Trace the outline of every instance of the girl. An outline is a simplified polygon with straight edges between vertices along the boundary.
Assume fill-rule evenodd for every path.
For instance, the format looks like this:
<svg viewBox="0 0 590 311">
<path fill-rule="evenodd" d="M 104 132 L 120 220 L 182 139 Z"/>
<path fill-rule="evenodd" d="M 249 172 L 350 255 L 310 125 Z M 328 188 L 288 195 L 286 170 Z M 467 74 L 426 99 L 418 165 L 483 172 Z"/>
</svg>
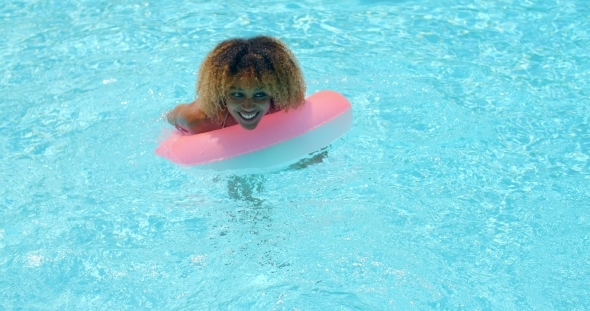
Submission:
<svg viewBox="0 0 590 311">
<path fill-rule="evenodd" d="M 279 40 L 265 36 L 258 36 L 250 39 L 232 39 L 221 42 L 205 57 L 198 74 L 197 89 L 198 99 L 188 104 L 180 104 L 167 114 L 168 122 L 181 131 L 190 134 L 207 132 L 238 124 L 248 130 L 254 129 L 266 114 L 300 107 L 304 103 L 306 86 L 296 59 L 289 49 Z"/>
</svg>

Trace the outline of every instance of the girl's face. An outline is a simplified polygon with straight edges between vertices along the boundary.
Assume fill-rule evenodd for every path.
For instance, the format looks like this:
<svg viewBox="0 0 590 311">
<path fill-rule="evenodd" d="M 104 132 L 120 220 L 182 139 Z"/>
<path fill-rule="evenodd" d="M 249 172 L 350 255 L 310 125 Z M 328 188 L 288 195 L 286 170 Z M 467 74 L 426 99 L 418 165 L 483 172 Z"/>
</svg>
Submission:
<svg viewBox="0 0 590 311">
<path fill-rule="evenodd" d="M 228 111 L 239 124 L 245 129 L 251 130 L 257 127 L 258 124 L 266 113 L 269 111 L 271 104 L 271 97 L 266 90 L 259 85 L 257 79 L 246 77 L 242 77 L 236 79 L 231 85 L 226 98 L 226 103 Z"/>
</svg>

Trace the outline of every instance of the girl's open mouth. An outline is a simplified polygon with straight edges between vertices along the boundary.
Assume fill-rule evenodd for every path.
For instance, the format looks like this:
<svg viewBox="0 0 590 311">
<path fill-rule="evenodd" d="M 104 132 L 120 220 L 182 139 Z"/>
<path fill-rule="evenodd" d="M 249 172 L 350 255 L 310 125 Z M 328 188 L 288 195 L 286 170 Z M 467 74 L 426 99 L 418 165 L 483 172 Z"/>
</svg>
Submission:
<svg viewBox="0 0 590 311">
<path fill-rule="evenodd" d="M 243 119 L 248 120 L 254 119 L 258 114 L 260 112 L 246 113 L 242 112 L 238 112 L 238 113 Z"/>
</svg>

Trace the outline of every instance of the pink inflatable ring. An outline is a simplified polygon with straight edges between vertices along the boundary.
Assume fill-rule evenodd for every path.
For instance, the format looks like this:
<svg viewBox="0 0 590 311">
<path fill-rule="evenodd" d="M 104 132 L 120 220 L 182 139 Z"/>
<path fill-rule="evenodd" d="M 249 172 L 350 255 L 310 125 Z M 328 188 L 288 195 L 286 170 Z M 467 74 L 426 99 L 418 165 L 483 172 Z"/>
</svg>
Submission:
<svg viewBox="0 0 590 311">
<path fill-rule="evenodd" d="M 333 141 L 348 131 L 352 122 L 351 104 L 343 95 L 333 91 L 320 91 L 308 97 L 304 105 L 298 109 L 292 109 L 287 112 L 278 112 L 265 116 L 254 130 L 247 130 L 238 125 L 233 126 L 214 131 L 193 135 L 188 135 L 175 131 L 156 148 L 155 153 L 159 156 L 166 158 L 175 163 L 183 165 L 193 165 L 217 170 L 236 169 L 263 168 L 271 167 L 292 162 L 329 145 Z"/>
</svg>

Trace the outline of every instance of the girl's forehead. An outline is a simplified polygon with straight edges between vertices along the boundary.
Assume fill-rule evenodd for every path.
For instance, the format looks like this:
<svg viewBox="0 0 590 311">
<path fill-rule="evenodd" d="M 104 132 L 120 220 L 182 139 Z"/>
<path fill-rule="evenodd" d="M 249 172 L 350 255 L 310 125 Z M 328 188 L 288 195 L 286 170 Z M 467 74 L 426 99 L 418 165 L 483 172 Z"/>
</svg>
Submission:
<svg viewBox="0 0 590 311">
<path fill-rule="evenodd" d="M 233 82 L 232 81 L 231 87 L 247 89 L 251 89 L 262 88 L 262 86 L 260 82 L 255 76 L 246 74 L 241 75 L 237 76 L 236 77 Z"/>
</svg>

